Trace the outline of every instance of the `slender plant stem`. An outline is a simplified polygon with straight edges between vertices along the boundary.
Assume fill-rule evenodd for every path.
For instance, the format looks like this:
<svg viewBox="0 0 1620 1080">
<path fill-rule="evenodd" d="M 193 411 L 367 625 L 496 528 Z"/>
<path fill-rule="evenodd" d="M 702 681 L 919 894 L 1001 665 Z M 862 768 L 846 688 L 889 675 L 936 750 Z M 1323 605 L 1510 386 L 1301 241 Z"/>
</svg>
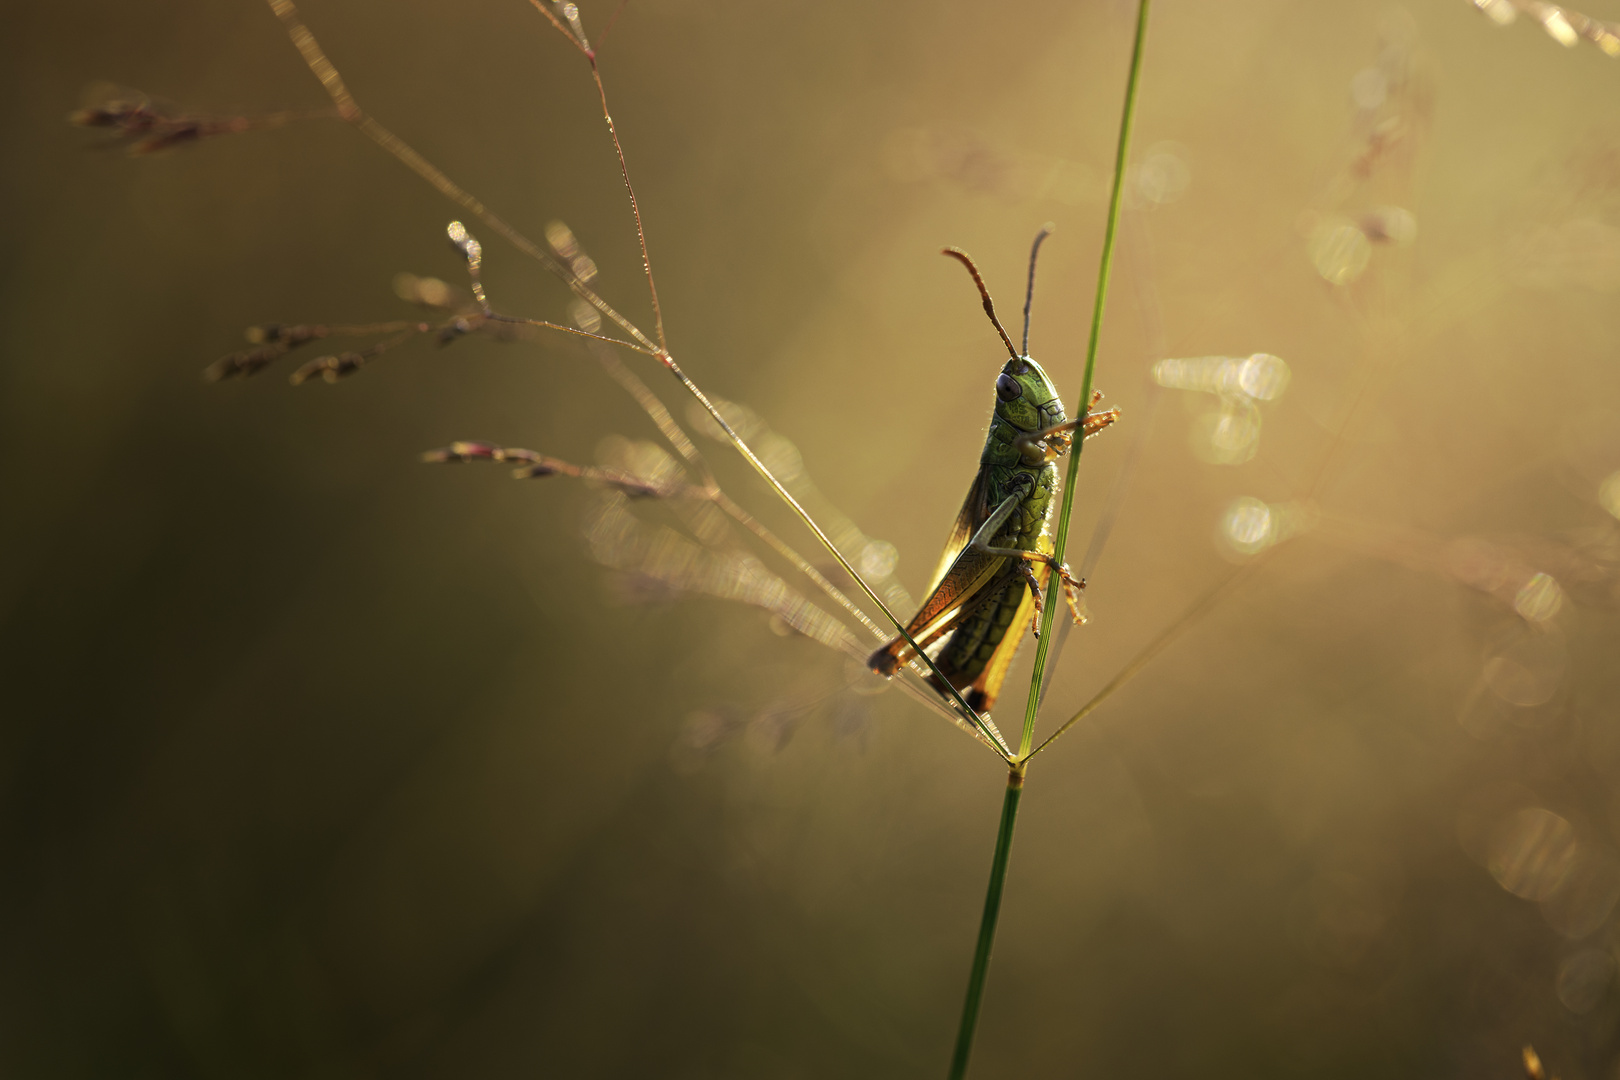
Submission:
<svg viewBox="0 0 1620 1080">
<path fill-rule="evenodd" d="M 1037 649 L 1018 755 L 1011 762 L 983 912 L 949 1075 L 950 1080 L 962 1080 L 966 1077 L 997 925 L 1019 804 L 1032 745 L 1041 684 L 1053 633 L 1042 635 Z M 1139 0 L 1135 35 L 1120 126 L 1113 181 L 1079 403 L 1083 411 L 1089 405 L 1116 234 L 1120 216 L 1124 179 L 1151 0 Z M 1078 432 L 1069 456 L 1053 555 L 1061 562 L 1065 550 L 1083 434 Z M 1043 625 L 1052 626 L 1057 612 L 1057 588 L 1047 589 Z"/>
<path fill-rule="evenodd" d="M 1016 764 L 1009 772 L 983 913 L 949 1076 L 953 1080 L 960 1080 L 966 1075 L 996 930 L 1018 808 L 1024 783 L 1024 767 Z"/>
<path fill-rule="evenodd" d="M 1083 412 L 1089 405 L 1121 206 L 1125 173 L 1149 15 L 1150 0 L 1139 0 L 1134 42 L 1120 126 L 1111 194 L 1082 383 L 1076 408 Z M 1059 520 L 1054 539 L 1054 556 L 1060 564 L 1064 557 L 1071 516 L 1079 461 L 1084 443 L 1083 432 L 1077 432 L 1069 454 L 1060 503 Z M 1032 749 L 1035 721 L 1040 699 L 1040 689 L 1053 633 L 1045 633 L 1038 642 L 1017 760 L 1025 760 Z M 1048 588 L 1041 625 L 1051 627 L 1059 617 L 1058 588 Z"/>
<path fill-rule="evenodd" d="M 657 344 L 561 263 L 499 217 L 358 106 L 335 66 L 300 18 L 293 0 L 266 0 L 309 67 L 331 97 L 339 117 L 352 124 L 440 192 L 553 273 L 576 294 L 622 328 L 637 344 L 629 347 L 658 359 L 719 426 L 725 437 L 826 548 L 840 566 L 893 625 L 933 675 L 980 741 L 1005 761 L 1011 761 L 1012 753 L 997 729 L 969 705 L 959 690 L 944 677 L 933 658 L 923 651 L 902 622 L 856 570 L 831 539 L 727 421 L 709 397 L 678 366 L 663 340 L 663 325 L 640 218 L 622 150 L 607 105 L 595 57 L 577 23 L 577 12 L 568 6 L 569 29 L 543 2 L 530 1 L 590 62 L 631 202 L 657 322 Z"/>
</svg>

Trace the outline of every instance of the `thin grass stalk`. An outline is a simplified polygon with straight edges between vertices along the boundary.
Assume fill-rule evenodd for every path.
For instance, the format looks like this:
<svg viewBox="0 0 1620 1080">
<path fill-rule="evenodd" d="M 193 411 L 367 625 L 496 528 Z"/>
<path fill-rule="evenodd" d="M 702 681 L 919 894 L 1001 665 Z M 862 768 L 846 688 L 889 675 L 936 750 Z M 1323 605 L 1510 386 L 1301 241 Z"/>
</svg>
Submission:
<svg viewBox="0 0 1620 1080">
<path fill-rule="evenodd" d="M 624 330 L 638 344 L 618 343 L 659 360 L 718 426 L 726 438 L 802 522 L 914 650 L 918 660 L 937 678 L 947 696 L 985 745 L 1006 762 L 1014 756 L 998 731 L 970 706 L 960 692 L 940 672 L 932 657 L 923 652 L 904 624 L 870 586 L 828 536 L 728 422 L 708 396 L 678 366 L 663 339 L 663 325 L 639 211 L 596 62 L 596 54 L 587 44 L 571 4 L 567 9 L 572 31 L 538 0 L 530 1 L 589 61 L 630 198 L 657 324 L 658 342 L 654 342 L 571 271 L 498 216 L 359 107 L 340 74 L 301 19 L 292 0 L 266 0 L 309 67 L 333 101 L 339 117 L 353 125 L 471 215 L 493 229 L 516 248 L 540 262 L 575 293 Z"/>
<path fill-rule="evenodd" d="M 711 401 L 676 363 L 669 350 L 639 206 L 631 181 L 625 156 L 611 113 L 595 50 L 591 49 L 573 4 L 563 7 L 567 24 L 541 0 L 530 0 L 531 5 L 588 60 L 629 199 L 656 323 L 658 346 L 654 354 L 715 422 L 726 438 L 811 532 L 898 631 L 975 730 L 988 747 L 1009 763 L 1013 756 L 996 729 L 973 709 L 955 686 L 939 670 L 933 658 L 925 654 L 906 627 L 852 565 L 823 530 L 745 442 Z M 592 293 L 565 277 L 571 287 L 630 330 L 639 342 L 647 339 Z M 290 6 L 292 0 L 268 0 L 273 7 Z"/>
<path fill-rule="evenodd" d="M 1034 725 L 1050 642 L 1055 635 L 1048 633 L 1039 639 L 1018 754 L 1011 763 L 984 906 L 949 1075 L 950 1080 L 961 1080 L 966 1076 L 996 932 L 1018 810 L 1033 739 Z M 1079 400 L 1083 409 L 1089 403 L 1119 219 L 1126 166 L 1151 0 L 1139 0 L 1136 26 L 1116 154 L 1114 174 L 1082 384 Z M 1063 559 L 1081 450 L 1084 444 L 1083 434 L 1078 432 L 1069 455 L 1053 555 L 1060 563 Z M 1057 588 L 1049 588 L 1045 597 L 1044 625 L 1052 626 L 1057 615 Z"/>
<path fill-rule="evenodd" d="M 1203 594 L 1178 617 L 1137 652 L 1127 664 L 1084 705 L 1020 761 L 1027 766 L 1029 760 L 1046 750 L 1050 745 L 1097 709 L 1115 692 L 1129 682 L 1181 636 L 1217 606 L 1219 602 L 1254 575 L 1270 558 L 1275 547 L 1246 564 L 1231 571 Z"/>
<path fill-rule="evenodd" d="M 950 1080 L 960 1080 L 966 1075 L 999 915 L 1001 900 L 1024 778 L 1024 768 L 1018 764 L 1009 771 L 989 882 L 970 977 L 949 1074 Z"/>
<path fill-rule="evenodd" d="M 1082 411 L 1090 402 L 1116 235 L 1119 221 L 1126 168 L 1151 0 L 1139 0 L 1134 41 L 1120 126 L 1113 180 L 1082 382 L 1077 400 Z M 1065 555 L 1080 456 L 1085 442 L 1079 431 L 1070 449 L 1060 501 L 1059 518 L 1054 540 L 1054 556 L 1060 564 Z M 1038 641 L 1017 759 L 1026 760 L 1032 747 L 1035 721 L 1040 699 L 1040 689 L 1053 634 L 1044 633 Z M 1053 627 L 1059 617 L 1057 588 L 1049 588 L 1044 599 L 1043 626 Z"/>
</svg>

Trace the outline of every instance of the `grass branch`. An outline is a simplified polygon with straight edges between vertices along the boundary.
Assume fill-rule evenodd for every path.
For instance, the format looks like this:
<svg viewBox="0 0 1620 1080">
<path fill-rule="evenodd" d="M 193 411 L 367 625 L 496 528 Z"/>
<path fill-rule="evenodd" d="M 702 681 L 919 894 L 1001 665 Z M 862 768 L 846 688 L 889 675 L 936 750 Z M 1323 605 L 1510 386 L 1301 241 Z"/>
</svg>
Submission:
<svg viewBox="0 0 1620 1080">
<path fill-rule="evenodd" d="M 932 658 L 923 653 L 905 626 L 829 537 L 725 419 L 709 397 L 684 373 L 662 341 L 656 343 L 588 286 L 578 275 L 506 222 L 421 155 L 361 109 L 314 36 L 303 23 L 292 0 L 266 0 L 308 66 L 330 96 L 339 115 L 472 216 L 493 229 L 516 248 L 540 262 L 576 294 L 625 331 L 641 347 L 659 360 L 718 425 L 725 437 L 809 530 L 914 650 L 948 692 L 952 705 L 1000 758 L 1010 761 L 1013 753 L 994 726 L 981 717 L 939 671 Z M 534 6 L 567 36 L 592 64 L 593 76 L 601 89 L 592 54 L 580 28 L 566 29 L 547 6 L 536 2 Z M 651 289 L 651 272 L 637 210 L 638 237 L 642 237 L 642 251 Z M 604 90 L 601 96 L 605 115 L 612 130 Z M 577 12 L 570 12 L 570 22 L 577 22 Z"/>
</svg>

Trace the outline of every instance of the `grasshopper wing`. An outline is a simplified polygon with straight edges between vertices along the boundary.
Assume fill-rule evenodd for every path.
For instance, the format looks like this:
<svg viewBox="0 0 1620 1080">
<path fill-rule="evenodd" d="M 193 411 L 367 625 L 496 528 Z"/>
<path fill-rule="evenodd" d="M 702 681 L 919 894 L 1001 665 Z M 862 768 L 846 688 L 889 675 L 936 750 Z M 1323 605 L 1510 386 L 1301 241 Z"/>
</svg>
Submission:
<svg viewBox="0 0 1620 1080">
<path fill-rule="evenodd" d="M 925 591 L 929 595 L 935 591 L 975 533 L 988 517 L 992 509 L 989 503 L 986 470 L 980 468 L 971 484 L 945 545 L 939 562 Z"/>
<path fill-rule="evenodd" d="M 993 595 L 992 585 L 1004 571 L 1005 558 L 965 550 L 970 539 L 989 515 L 985 476 L 982 470 L 975 478 L 957 518 L 928 592 L 906 629 L 920 646 L 927 647 Z M 891 676 L 909 656 L 910 649 L 903 637 L 897 636 L 871 656 L 869 663 L 873 671 Z"/>
</svg>

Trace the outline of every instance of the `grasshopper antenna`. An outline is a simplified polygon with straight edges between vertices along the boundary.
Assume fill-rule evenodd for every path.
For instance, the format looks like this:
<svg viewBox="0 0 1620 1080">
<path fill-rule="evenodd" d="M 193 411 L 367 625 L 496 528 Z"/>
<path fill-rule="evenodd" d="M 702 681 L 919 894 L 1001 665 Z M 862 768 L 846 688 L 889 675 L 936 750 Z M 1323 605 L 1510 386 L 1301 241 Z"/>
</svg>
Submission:
<svg viewBox="0 0 1620 1080">
<path fill-rule="evenodd" d="M 942 254 L 959 260 L 970 272 L 983 300 L 984 310 L 1008 349 L 1013 359 L 1022 359 L 997 317 L 991 297 L 979 271 L 969 255 L 961 249 L 954 247 L 943 248 Z"/>
<path fill-rule="evenodd" d="M 1038 254 L 1043 241 L 1054 232 L 1055 225 L 1049 221 L 1043 226 L 1034 239 L 1030 254 L 1026 298 L 1023 311 L 1024 317 L 1022 340 L 1022 355 L 1028 356 L 1028 348 L 1032 303 Z"/>
</svg>

